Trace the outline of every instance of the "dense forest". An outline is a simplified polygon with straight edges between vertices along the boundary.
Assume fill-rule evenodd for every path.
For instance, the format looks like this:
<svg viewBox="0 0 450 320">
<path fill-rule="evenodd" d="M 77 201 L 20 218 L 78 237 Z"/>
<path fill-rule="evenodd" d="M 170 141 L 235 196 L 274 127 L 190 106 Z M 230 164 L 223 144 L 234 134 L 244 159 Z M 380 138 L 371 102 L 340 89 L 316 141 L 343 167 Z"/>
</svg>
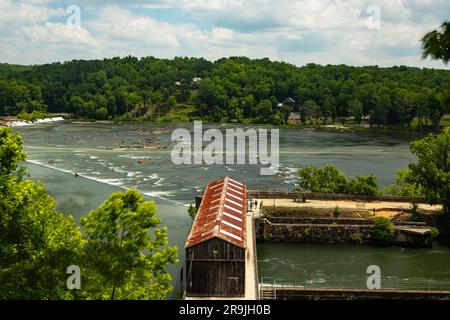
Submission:
<svg viewBox="0 0 450 320">
<path fill-rule="evenodd" d="M 218 122 L 247 122 L 281 124 L 287 123 L 290 113 L 296 112 L 301 123 L 323 124 L 339 121 L 363 122 L 372 125 L 394 125 L 409 126 L 415 121 L 418 126 L 437 126 L 443 115 L 447 113 L 450 97 L 450 71 L 409 67 L 404 66 L 385 68 L 375 66 L 357 67 L 342 65 L 322 65 L 311 64 L 301 67 L 282 62 L 274 62 L 267 59 L 254 60 L 243 57 L 224 58 L 213 62 L 200 58 L 187 58 L 161 59 L 151 57 L 139 58 L 129 57 L 87 61 L 77 60 L 69 62 L 30 66 L 0 64 L 0 115 L 18 115 L 54 113 L 71 113 L 80 118 L 109 119 L 189 120 L 197 118 Z"/>
</svg>

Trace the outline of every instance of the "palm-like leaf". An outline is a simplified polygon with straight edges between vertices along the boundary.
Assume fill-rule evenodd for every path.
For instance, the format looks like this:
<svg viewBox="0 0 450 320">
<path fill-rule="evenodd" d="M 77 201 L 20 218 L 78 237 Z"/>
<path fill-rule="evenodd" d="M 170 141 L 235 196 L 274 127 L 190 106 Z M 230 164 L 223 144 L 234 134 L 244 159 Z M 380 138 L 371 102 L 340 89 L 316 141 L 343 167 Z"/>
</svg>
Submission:
<svg viewBox="0 0 450 320">
<path fill-rule="evenodd" d="M 441 59 L 446 65 L 450 59 L 450 21 L 447 21 L 442 24 L 438 30 L 435 30 L 428 33 L 421 39 L 422 43 L 423 54 L 423 58 L 431 57 L 433 59 Z"/>
</svg>

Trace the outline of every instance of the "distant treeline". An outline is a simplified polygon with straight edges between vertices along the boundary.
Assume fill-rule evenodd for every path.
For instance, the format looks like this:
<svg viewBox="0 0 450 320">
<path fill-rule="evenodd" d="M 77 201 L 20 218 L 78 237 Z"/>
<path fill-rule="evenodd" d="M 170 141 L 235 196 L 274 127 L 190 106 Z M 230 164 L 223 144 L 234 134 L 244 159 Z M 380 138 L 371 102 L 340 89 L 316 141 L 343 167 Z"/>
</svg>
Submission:
<svg viewBox="0 0 450 320">
<path fill-rule="evenodd" d="M 395 125 L 410 126 L 414 120 L 418 126 L 436 126 L 448 110 L 450 70 L 422 69 L 402 66 L 398 67 L 382 68 L 376 66 L 354 67 L 343 65 L 331 65 L 323 66 L 311 64 L 301 67 L 282 62 L 273 62 L 268 59 L 253 60 L 243 57 L 224 58 L 213 62 L 200 58 L 187 58 L 161 59 L 149 57 L 139 59 L 130 57 L 87 61 L 75 60 L 69 62 L 30 66 L 0 64 L 0 115 L 17 115 L 21 113 L 43 112 L 72 113 L 79 117 L 102 119 L 156 118 L 169 114 L 174 114 L 184 109 L 192 110 L 187 116 L 221 122 L 247 122 L 285 124 L 292 112 L 298 112 L 297 117 L 303 123 L 326 123 L 332 121 L 343 121 L 349 117 L 356 123 L 363 121 L 372 125 Z"/>
</svg>

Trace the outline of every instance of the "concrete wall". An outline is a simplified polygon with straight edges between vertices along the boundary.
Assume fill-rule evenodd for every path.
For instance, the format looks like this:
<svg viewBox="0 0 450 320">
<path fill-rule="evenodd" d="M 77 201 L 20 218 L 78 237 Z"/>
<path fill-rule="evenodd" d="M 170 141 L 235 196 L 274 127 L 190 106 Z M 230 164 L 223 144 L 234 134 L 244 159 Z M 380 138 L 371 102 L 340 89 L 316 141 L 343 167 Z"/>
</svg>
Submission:
<svg viewBox="0 0 450 320">
<path fill-rule="evenodd" d="M 370 232 L 371 228 L 371 224 L 316 224 L 274 223 L 265 218 L 255 218 L 255 226 L 256 238 L 258 242 L 286 242 L 309 243 L 327 243 L 344 244 L 348 243 L 363 244 L 376 244 L 380 242 L 372 238 Z M 393 240 L 383 244 L 392 245 L 398 245 L 412 247 L 430 247 L 432 243 L 430 234 L 422 235 L 402 231 L 396 229 L 395 235 Z"/>
<path fill-rule="evenodd" d="M 450 300 L 450 292 L 430 291 L 408 291 L 374 290 L 346 289 L 312 289 L 290 288 L 281 288 L 276 290 L 276 299 L 279 300 L 409 300 Z"/>
<path fill-rule="evenodd" d="M 360 200 L 368 202 L 373 201 L 400 202 L 405 202 L 426 203 L 425 199 L 418 198 L 408 197 L 380 196 L 366 196 L 362 195 L 340 194 L 312 193 L 306 192 L 302 192 L 290 191 L 290 192 L 274 190 L 275 191 L 261 190 L 247 190 L 247 197 L 257 198 L 262 199 L 297 199 L 302 200 L 304 196 L 308 200 Z"/>
<path fill-rule="evenodd" d="M 372 224 L 372 218 L 328 218 L 306 217 L 274 217 L 270 216 L 269 220 L 273 223 L 298 224 L 329 224 L 352 225 L 368 225 Z M 427 226 L 424 222 L 398 221 L 392 221 L 394 225 L 415 226 Z"/>
</svg>

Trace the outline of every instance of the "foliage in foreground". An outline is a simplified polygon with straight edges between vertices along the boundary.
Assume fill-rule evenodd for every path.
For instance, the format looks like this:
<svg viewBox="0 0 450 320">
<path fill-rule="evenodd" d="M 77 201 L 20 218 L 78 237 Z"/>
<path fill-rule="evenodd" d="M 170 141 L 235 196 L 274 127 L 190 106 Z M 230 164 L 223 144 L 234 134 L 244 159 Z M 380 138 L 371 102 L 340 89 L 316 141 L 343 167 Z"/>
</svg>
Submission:
<svg viewBox="0 0 450 320">
<path fill-rule="evenodd" d="M 143 196 L 137 190 L 129 190 L 125 192 L 115 192 L 97 209 L 90 212 L 82 221 L 87 242 L 85 248 L 85 252 L 88 263 L 89 272 L 87 281 L 95 283 L 95 287 L 89 285 L 90 297 L 100 299 L 164 299 L 171 290 L 171 276 L 164 268 L 170 263 L 177 263 L 177 247 L 167 248 L 167 228 L 156 228 L 160 222 L 160 218 L 155 216 L 156 206 L 154 202 L 144 200 Z M 149 235 L 151 230 L 154 235 Z M 103 290 L 98 290 L 99 285 Z"/>
<path fill-rule="evenodd" d="M 27 180 L 23 180 L 23 171 L 17 164 L 25 159 L 25 154 L 22 150 L 22 140 L 20 136 L 5 128 L 0 130 L 0 271 L 0 298 L 29 299 L 66 299 L 73 298 L 74 294 L 66 289 L 66 267 L 80 260 L 84 243 L 81 232 L 71 216 L 68 217 L 54 210 L 55 202 L 47 193 L 44 186 L 40 183 Z"/>
<path fill-rule="evenodd" d="M 167 247 L 166 228 L 156 228 L 161 221 L 155 216 L 156 208 L 154 202 L 145 202 L 141 195 L 135 190 L 112 194 L 98 209 L 92 211 L 83 221 L 84 235 L 71 216 L 67 216 L 55 210 L 55 202 L 47 193 L 42 183 L 23 179 L 25 171 L 18 165 L 26 156 L 22 149 L 22 138 L 8 128 L 0 128 L 0 299 L 163 299 L 171 290 L 171 276 L 165 269 L 168 264 L 177 262 L 177 247 Z M 81 269 L 81 290 L 68 290 L 66 284 L 68 276 L 66 268 L 71 265 L 78 265 Z M 151 229 L 154 235 L 148 234 Z"/>
</svg>

